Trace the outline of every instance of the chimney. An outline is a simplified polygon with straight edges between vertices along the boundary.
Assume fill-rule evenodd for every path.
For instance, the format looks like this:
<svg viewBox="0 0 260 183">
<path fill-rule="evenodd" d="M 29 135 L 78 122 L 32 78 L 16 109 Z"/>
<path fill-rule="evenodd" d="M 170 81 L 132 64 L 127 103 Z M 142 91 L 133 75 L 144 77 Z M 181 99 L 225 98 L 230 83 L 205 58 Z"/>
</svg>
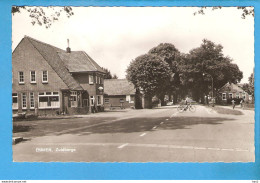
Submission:
<svg viewBox="0 0 260 183">
<path fill-rule="evenodd" d="M 67 41 L 68 47 L 66 49 L 67 53 L 71 53 L 71 50 L 69 46 L 69 39 L 67 39 Z"/>
</svg>

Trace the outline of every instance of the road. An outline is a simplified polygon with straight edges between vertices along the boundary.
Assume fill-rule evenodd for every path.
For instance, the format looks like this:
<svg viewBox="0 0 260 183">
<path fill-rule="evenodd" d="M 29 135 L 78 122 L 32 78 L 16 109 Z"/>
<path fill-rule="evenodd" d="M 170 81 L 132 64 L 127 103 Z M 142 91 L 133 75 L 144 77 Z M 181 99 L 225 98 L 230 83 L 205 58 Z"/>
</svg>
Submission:
<svg viewBox="0 0 260 183">
<path fill-rule="evenodd" d="M 49 162 L 57 161 L 64 162 L 251 162 L 255 161 L 254 148 L 254 111 L 243 110 L 242 115 L 220 114 L 203 106 L 196 106 L 196 112 L 186 111 L 180 114 L 175 108 L 167 107 L 155 109 L 131 110 L 100 113 L 92 115 L 87 115 L 82 118 L 28 122 L 28 124 L 34 124 L 36 132 L 30 131 L 15 134 L 29 139 L 13 146 L 13 160 L 17 162 L 40 162 L 38 161 Z"/>
</svg>

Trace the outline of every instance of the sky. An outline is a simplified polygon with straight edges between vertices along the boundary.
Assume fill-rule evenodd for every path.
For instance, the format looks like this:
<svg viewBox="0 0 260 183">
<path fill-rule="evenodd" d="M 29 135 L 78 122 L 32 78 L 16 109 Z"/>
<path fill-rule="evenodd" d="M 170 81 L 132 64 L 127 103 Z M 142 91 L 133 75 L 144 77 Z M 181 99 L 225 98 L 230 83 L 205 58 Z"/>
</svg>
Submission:
<svg viewBox="0 0 260 183">
<path fill-rule="evenodd" d="M 200 46 L 203 39 L 207 39 L 223 46 L 223 54 L 232 58 L 234 63 L 238 65 L 244 76 L 241 83 L 248 83 L 248 78 L 253 71 L 254 65 L 254 19 L 251 15 L 244 19 L 241 18 L 242 12 L 235 7 L 228 7 L 213 11 L 209 8 L 205 11 L 205 15 L 194 15 L 193 13 L 199 10 L 197 7 L 72 7 L 74 15 L 69 18 L 62 16 L 47 29 L 43 26 L 36 25 L 32 25 L 28 12 L 23 10 L 19 13 L 14 14 L 12 20 L 12 49 L 14 49 L 25 35 L 55 46 L 65 50 L 67 46 L 67 39 L 70 39 L 70 47 L 72 51 L 85 51 L 102 67 L 108 68 L 112 74 L 116 74 L 120 78 L 125 78 L 127 66 L 137 57 L 148 52 L 152 48 L 162 43 L 172 43 L 181 53 L 187 53 L 192 49 Z M 50 13 L 51 9 L 45 9 L 46 13 Z"/>
</svg>

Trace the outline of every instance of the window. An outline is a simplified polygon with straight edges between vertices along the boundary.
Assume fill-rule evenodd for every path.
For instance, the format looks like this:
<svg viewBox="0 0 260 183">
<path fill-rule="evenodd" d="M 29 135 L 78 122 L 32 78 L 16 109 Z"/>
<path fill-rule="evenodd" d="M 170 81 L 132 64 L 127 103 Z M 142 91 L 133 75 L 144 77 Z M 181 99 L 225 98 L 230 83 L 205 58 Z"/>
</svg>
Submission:
<svg viewBox="0 0 260 183">
<path fill-rule="evenodd" d="M 103 78 L 100 77 L 100 84 L 103 84 Z"/>
<path fill-rule="evenodd" d="M 36 71 L 30 71 L 30 82 L 32 83 L 36 83 Z"/>
<path fill-rule="evenodd" d="M 110 103 L 109 102 L 109 98 L 106 98 L 104 99 L 106 104 Z"/>
<path fill-rule="evenodd" d="M 93 84 L 94 83 L 93 79 L 94 81 L 93 75 L 89 75 L 89 84 Z"/>
<path fill-rule="evenodd" d="M 103 103 L 103 96 L 102 95 L 98 95 L 97 98 L 97 105 L 102 105 Z"/>
<path fill-rule="evenodd" d="M 94 96 L 90 96 L 90 105 L 93 106 L 94 106 L 94 99 L 95 101 Z"/>
<path fill-rule="evenodd" d="M 98 83 L 98 77 L 96 75 L 95 83 Z"/>
<path fill-rule="evenodd" d="M 19 73 L 19 84 L 23 84 L 24 82 L 24 74 L 21 70 Z"/>
<path fill-rule="evenodd" d="M 22 109 L 26 109 L 27 105 L 25 104 L 27 104 L 26 97 L 26 93 L 22 93 Z"/>
<path fill-rule="evenodd" d="M 226 100 L 226 93 L 222 93 L 222 100 Z"/>
<path fill-rule="evenodd" d="M 229 93 L 229 98 L 233 98 L 233 93 Z"/>
<path fill-rule="evenodd" d="M 72 91 L 70 96 L 71 106 L 72 107 L 77 107 L 77 92 L 76 91 Z"/>
<path fill-rule="evenodd" d="M 131 100 L 131 96 L 130 95 L 126 95 L 126 101 L 130 103 L 135 103 L 133 102 L 135 101 Z"/>
<path fill-rule="evenodd" d="M 18 94 L 16 93 L 12 93 L 12 109 L 18 109 Z"/>
<path fill-rule="evenodd" d="M 98 83 L 101 84 L 101 77 L 98 77 Z"/>
<path fill-rule="evenodd" d="M 236 98 L 239 98 L 239 93 L 236 93 Z"/>
<path fill-rule="evenodd" d="M 243 98 L 245 101 L 246 97 L 246 94 L 244 92 L 243 94 Z"/>
<path fill-rule="evenodd" d="M 124 103 L 124 99 L 120 99 L 120 103 Z"/>
<path fill-rule="evenodd" d="M 43 109 L 44 108 L 59 108 L 60 106 L 59 100 L 59 96 L 58 92 L 41 92 L 38 97 L 39 99 L 39 108 Z"/>
<path fill-rule="evenodd" d="M 42 71 L 42 83 L 48 83 L 48 71 Z"/>
<path fill-rule="evenodd" d="M 34 109 L 35 105 L 34 98 L 34 93 L 31 92 L 30 95 L 30 108 L 33 109 Z"/>
</svg>

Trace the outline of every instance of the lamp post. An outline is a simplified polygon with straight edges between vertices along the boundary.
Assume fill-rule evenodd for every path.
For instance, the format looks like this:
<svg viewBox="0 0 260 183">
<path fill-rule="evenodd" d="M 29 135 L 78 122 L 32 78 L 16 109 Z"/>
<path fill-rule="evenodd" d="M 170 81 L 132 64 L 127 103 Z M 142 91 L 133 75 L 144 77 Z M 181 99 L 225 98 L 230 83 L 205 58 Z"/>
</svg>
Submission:
<svg viewBox="0 0 260 183">
<path fill-rule="evenodd" d="M 208 75 L 211 77 L 212 83 L 212 87 L 211 85 L 212 89 L 212 100 L 214 96 L 213 80 L 213 78 L 211 74 L 207 73 L 203 73 L 203 76 Z"/>
</svg>

